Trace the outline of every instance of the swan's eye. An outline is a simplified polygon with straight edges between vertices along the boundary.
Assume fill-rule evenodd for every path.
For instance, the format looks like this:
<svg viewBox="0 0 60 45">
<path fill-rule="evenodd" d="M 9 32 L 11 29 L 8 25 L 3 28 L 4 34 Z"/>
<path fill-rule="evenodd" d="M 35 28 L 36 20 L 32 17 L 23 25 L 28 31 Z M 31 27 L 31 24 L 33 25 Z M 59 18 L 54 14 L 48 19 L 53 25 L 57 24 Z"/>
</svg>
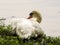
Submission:
<svg viewBox="0 0 60 45">
<path fill-rule="evenodd" d="M 30 16 L 34 15 L 32 14 L 34 13 L 30 13 Z"/>
</svg>

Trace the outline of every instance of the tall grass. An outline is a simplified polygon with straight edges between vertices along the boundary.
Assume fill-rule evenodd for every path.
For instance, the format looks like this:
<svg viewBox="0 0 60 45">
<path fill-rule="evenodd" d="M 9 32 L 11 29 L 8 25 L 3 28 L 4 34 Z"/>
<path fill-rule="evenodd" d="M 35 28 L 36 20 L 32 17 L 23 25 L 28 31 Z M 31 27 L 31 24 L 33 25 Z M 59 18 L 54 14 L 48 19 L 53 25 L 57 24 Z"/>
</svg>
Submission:
<svg viewBox="0 0 60 45">
<path fill-rule="evenodd" d="M 0 24 L 0 45 L 60 45 L 60 37 L 52 37 L 48 36 L 42 37 L 32 38 L 28 40 L 26 39 L 22 39 L 18 37 L 18 36 L 11 33 L 12 27 L 10 26 L 6 26 L 8 27 L 2 26 Z M 42 38 L 43 40 L 44 41 L 41 40 Z"/>
</svg>

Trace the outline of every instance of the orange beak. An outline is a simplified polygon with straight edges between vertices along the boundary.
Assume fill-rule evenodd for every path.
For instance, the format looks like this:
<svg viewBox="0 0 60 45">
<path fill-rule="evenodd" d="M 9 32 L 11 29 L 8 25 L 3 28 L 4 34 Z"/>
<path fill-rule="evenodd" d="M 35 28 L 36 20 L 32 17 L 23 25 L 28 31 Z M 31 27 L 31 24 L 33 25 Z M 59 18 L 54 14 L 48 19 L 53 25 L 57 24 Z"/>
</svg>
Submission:
<svg viewBox="0 0 60 45">
<path fill-rule="evenodd" d="M 30 16 L 26 19 L 31 19 L 33 17 L 31 16 Z"/>
</svg>

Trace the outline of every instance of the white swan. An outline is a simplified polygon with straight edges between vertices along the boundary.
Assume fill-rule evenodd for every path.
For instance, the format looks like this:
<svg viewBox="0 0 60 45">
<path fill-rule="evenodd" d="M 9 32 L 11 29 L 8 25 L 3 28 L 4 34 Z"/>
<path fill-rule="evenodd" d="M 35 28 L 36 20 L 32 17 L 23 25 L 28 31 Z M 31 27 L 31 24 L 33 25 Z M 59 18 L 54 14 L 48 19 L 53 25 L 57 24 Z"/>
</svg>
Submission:
<svg viewBox="0 0 60 45">
<path fill-rule="evenodd" d="M 26 39 L 28 38 L 28 39 L 32 37 L 38 37 L 36 36 L 44 34 L 44 32 L 41 28 L 39 23 L 41 22 L 41 16 L 37 11 L 33 11 L 28 15 L 30 16 L 26 19 L 27 18 L 14 18 L 8 21 L 9 22 L 8 24 L 6 20 L 7 25 L 11 25 L 13 28 L 14 33 L 16 30 L 16 34 L 21 38 Z M 15 29 L 15 30 L 14 31 L 14 29 Z"/>
</svg>

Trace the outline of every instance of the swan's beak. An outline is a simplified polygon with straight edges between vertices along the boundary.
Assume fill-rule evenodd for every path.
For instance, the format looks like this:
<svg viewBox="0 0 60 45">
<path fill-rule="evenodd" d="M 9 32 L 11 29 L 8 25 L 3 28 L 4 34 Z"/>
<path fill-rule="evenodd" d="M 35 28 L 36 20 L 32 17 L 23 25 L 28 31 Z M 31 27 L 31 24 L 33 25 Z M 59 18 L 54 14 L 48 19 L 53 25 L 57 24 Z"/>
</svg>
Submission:
<svg viewBox="0 0 60 45">
<path fill-rule="evenodd" d="M 30 16 L 26 19 L 28 19 L 32 18 L 32 16 Z"/>
<path fill-rule="evenodd" d="M 32 17 L 33 13 L 30 13 L 28 18 L 27 19 L 33 18 Z"/>
</svg>

